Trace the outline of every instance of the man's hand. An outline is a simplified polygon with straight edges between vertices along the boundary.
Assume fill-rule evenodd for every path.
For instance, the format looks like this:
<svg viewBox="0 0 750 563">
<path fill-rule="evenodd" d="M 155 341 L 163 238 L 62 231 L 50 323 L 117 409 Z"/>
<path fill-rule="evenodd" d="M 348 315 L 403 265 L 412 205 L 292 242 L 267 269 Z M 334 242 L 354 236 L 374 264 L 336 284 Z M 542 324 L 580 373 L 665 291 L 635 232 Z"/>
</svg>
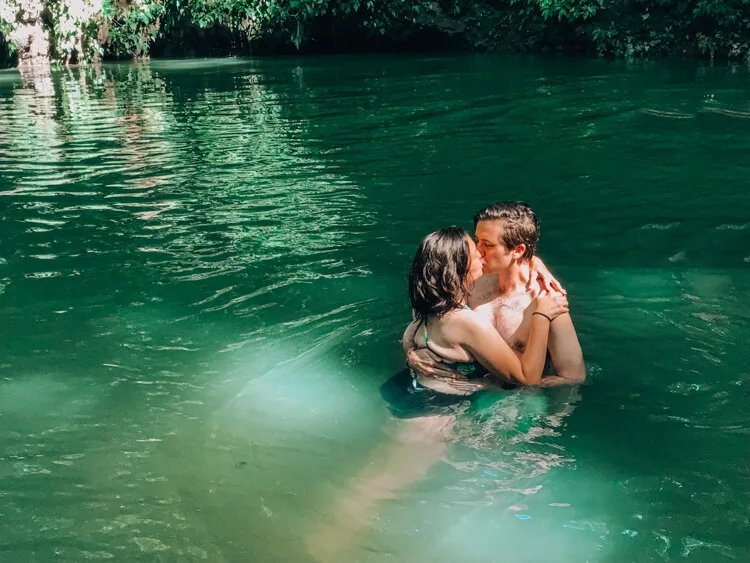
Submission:
<svg viewBox="0 0 750 563">
<path fill-rule="evenodd" d="M 562 287 L 560 283 L 552 274 L 542 261 L 536 256 L 532 258 L 530 265 L 530 274 L 527 288 L 528 290 L 534 281 L 538 281 L 541 290 L 560 293 L 563 295 L 567 295 L 566 290 Z"/>
<path fill-rule="evenodd" d="M 451 369 L 444 365 L 442 358 L 425 347 L 420 349 L 412 349 L 407 354 L 407 364 L 414 372 L 422 376 L 431 377 L 455 379 L 462 379 L 464 376 L 458 372 Z"/>
</svg>

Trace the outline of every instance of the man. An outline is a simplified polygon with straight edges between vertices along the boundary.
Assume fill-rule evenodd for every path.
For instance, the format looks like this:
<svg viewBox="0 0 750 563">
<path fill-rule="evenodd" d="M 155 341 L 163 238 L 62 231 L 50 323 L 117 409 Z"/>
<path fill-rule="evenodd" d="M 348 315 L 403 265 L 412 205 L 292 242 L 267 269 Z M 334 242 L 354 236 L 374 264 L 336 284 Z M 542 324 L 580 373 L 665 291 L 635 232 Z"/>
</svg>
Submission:
<svg viewBox="0 0 750 563">
<path fill-rule="evenodd" d="M 497 331 L 518 354 L 523 353 L 529 334 L 533 300 L 541 289 L 531 267 L 539 236 L 538 218 L 527 204 L 520 202 L 501 202 L 484 207 L 474 218 L 477 247 L 485 262 L 483 278 L 478 279 L 469 297 L 469 305 L 473 310 L 486 314 Z M 582 352 L 570 315 L 564 314 L 552 321 L 548 341 L 548 355 L 556 373 L 543 377 L 542 387 L 580 383 L 586 378 Z M 411 343 L 404 341 L 404 348 L 407 352 L 407 363 L 411 369 L 425 376 L 457 378 L 462 376 L 441 364 L 441 359 L 426 348 L 418 350 Z"/>
</svg>

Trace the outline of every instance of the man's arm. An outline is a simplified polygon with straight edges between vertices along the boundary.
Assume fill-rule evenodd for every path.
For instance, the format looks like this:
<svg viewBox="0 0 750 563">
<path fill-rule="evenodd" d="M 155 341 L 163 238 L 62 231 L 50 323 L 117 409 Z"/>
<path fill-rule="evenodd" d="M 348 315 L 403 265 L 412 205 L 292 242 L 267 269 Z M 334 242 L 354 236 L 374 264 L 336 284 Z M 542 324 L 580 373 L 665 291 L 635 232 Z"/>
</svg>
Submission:
<svg viewBox="0 0 750 563">
<path fill-rule="evenodd" d="M 543 378 L 541 385 L 545 387 L 583 383 L 586 375 L 582 351 L 578 339 L 570 314 L 565 314 L 558 317 L 551 323 L 548 344 L 550 358 L 557 374 Z"/>
</svg>

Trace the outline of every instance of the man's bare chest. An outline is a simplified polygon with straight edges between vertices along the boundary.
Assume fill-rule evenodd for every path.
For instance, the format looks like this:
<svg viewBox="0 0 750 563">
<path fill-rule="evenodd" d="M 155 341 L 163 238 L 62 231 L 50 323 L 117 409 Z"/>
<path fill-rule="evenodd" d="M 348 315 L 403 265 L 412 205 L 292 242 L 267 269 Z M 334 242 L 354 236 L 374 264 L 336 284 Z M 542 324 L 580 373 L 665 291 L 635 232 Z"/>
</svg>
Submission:
<svg viewBox="0 0 750 563">
<path fill-rule="evenodd" d="M 533 299 L 529 294 L 519 296 L 499 297 L 490 302 L 483 305 L 478 309 L 488 316 L 496 330 L 511 347 L 519 353 L 524 351 L 530 330 L 530 314 L 529 307 Z"/>
</svg>

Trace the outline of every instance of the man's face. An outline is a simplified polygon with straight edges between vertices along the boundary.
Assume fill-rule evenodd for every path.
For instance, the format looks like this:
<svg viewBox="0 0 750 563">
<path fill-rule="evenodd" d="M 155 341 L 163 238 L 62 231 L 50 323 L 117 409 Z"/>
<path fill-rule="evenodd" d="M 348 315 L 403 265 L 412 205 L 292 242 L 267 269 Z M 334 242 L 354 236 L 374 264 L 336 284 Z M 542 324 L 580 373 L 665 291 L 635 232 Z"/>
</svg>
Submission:
<svg viewBox="0 0 750 563">
<path fill-rule="evenodd" d="M 493 220 L 489 221 L 481 221 L 476 225 L 475 234 L 478 249 L 485 261 L 484 270 L 484 275 L 492 275 L 507 270 L 513 262 L 514 258 L 514 254 L 512 250 L 507 249 L 502 239 L 503 225 L 502 221 Z"/>
<path fill-rule="evenodd" d="M 484 275 L 483 268 L 484 270 L 484 261 L 473 240 L 469 237 L 467 237 L 470 257 L 468 281 L 472 284 L 478 279 Z"/>
</svg>

